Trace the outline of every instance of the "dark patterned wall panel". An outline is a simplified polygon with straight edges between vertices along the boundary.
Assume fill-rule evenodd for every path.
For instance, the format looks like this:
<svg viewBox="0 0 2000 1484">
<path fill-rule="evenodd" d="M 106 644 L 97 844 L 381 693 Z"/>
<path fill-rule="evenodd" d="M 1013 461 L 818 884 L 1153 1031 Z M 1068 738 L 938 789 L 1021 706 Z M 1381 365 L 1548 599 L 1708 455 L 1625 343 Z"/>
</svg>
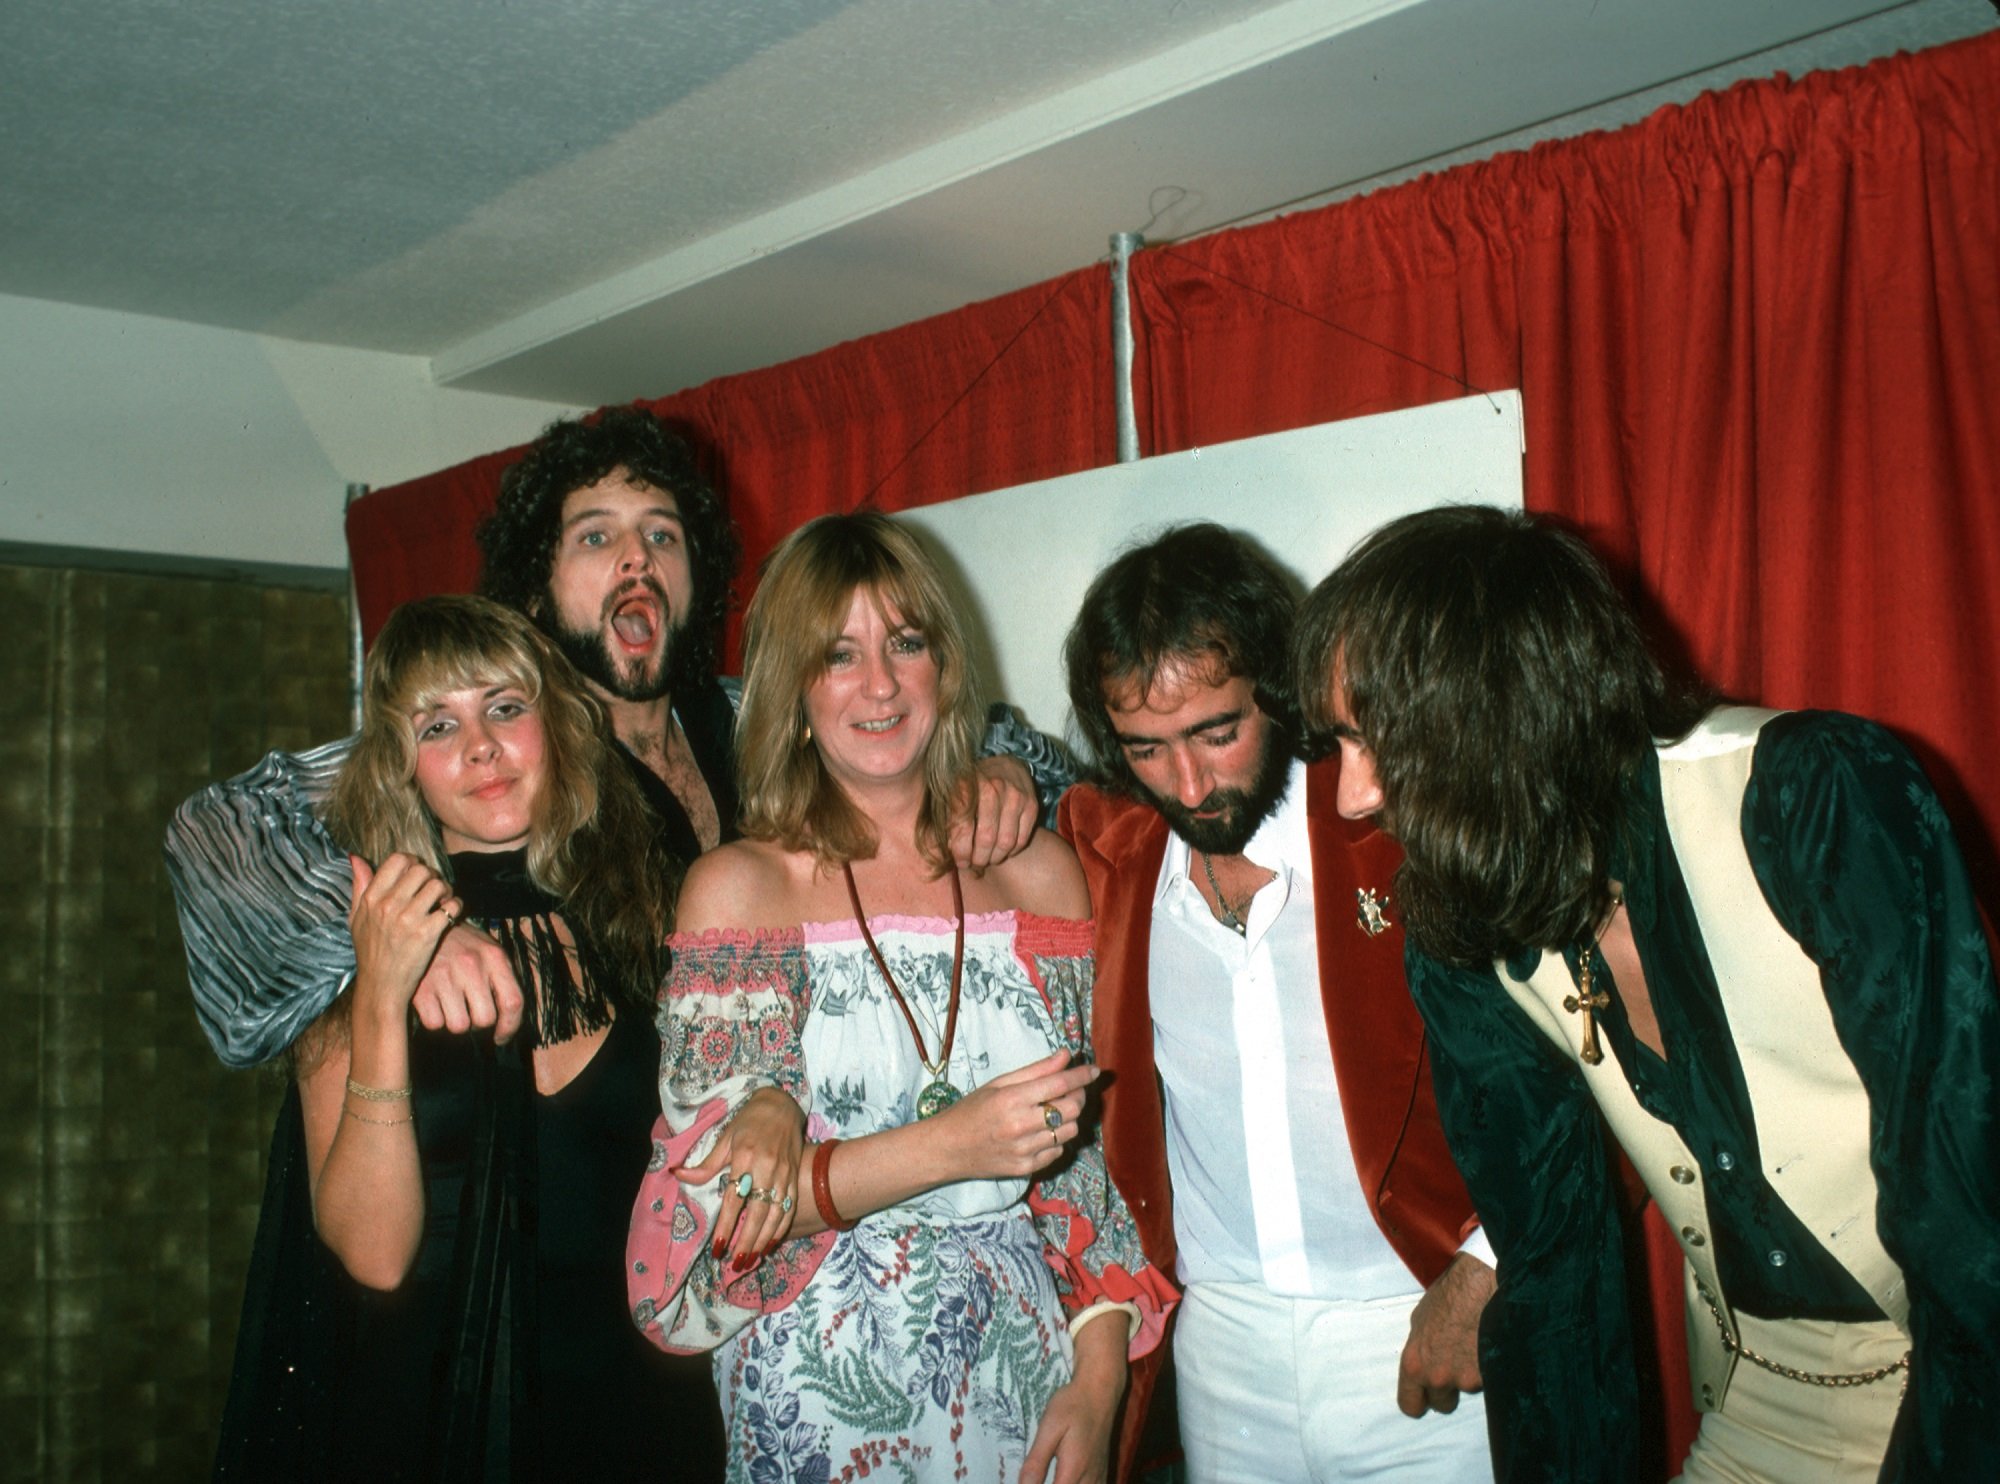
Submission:
<svg viewBox="0 0 2000 1484">
<path fill-rule="evenodd" d="M 206 1475 L 261 1190 L 264 1152 L 282 1086 L 274 1074 L 224 1072 L 195 1027 L 159 840 L 178 800 L 208 781 L 246 767 L 271 746 L 297 747 L 347 730 L 346 602 L 332 594 L 186 579 L 0 565 L 0 1019 L 11 1054 L 0 1058 L 0 1438 L 0 1480 L 188 1480 Z"/>
</svg>

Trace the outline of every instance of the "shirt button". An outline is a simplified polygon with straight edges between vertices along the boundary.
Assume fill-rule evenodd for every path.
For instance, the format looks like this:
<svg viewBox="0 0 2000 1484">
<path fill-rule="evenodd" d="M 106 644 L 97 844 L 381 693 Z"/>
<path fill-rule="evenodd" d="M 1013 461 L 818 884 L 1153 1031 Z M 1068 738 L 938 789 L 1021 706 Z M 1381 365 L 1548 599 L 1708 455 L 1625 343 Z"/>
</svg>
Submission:
<svg viewBox="0 0 2000 1484">
<path fill-rule="evenodd" d="M 1768 1263 L 1775 1268 L 1780 1268 L 1786 1265 L 1788 1258 L 1786 1253 L 1779 1249 L 1773 1249 L 1768 1254 Z"/>
<path fill-rule="evenodd" d="M 1700 1388 L 1702 1401 L 1704 1405 L 1712 1408 L 1714 1403 L 1714 1389 L 1711 1384 L 1705 1383 Z"/>
<path fill-rule="evenodd" d="M 1705 1236 L 1701 1231 L 1691 1226 L 1681 1228 L 1681 1238 L 1688 1246 L 1699 1248 L 1705 1245 Z"/>
<path fill-rule="evenodd" d="M 1677 1165 L 1670 1168 L 1670 1177 L 1675 1183 L 1686 1185 L 1693 1183 L 1695 1177 L 1693 1171 L 1685 1166 Z"/>
<path fill-rule="evenodd" d="M 1734 1155 L 1727 1150 L 1718 1152 L 1715 1158 L 1716 1167 L 1723 1172 L 1732 1171 L 1735 1167 L 1736 1161 Z"/>
</svg>

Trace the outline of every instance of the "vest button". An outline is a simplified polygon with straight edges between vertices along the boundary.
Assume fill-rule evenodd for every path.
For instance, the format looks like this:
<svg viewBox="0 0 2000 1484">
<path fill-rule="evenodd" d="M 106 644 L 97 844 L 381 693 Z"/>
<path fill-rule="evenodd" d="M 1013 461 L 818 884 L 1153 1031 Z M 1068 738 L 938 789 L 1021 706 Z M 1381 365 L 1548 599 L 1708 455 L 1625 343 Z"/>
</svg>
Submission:
<svg viewBox="0 0 2000 1484">
<path fill-rule="evenodd" d="M 1736 1161 L 1732 1153 L 1726 1150 L 1718 1152 L 1715 1158 L 1716 1167 L 1720 1170 L 1726 1172 L 1732 1171 L 1735 1167 Z"/>
<path fill-rule="evenodd" d="M 1705 1383 L 1700 1387 L 1702 1403 L 1712 1408 L 1714 1403 L 1714 1389 L 1711 1384 Z"/>
<path fill-rule="evenodd" d="M 1695 1177 L 1693 1171 L 1686 1166 L 1676 1165 L 1670 1169 L 1670 1177 L 1676 1184 L 1687 1185 L 1693 1183 Z"/>
<path fill-rule="evenodd" d="M 1788 1260 L 1787 1254 L 1781 1249 L 1773 1249 L 1768 1254 L 1768 1261 L 1771 1266 L 1778 1268 L 1785 1266 Z"/>
<path fill-rule="evenodd" d="M 1699 1230 L 1691 1226 L 1686 1226 L 1681 1229 L 1680 1235 L 1683 1241 L 1689 1246 L 1699 1248 L 1705 1245 L 1705 1235 Z"/>
</svg>

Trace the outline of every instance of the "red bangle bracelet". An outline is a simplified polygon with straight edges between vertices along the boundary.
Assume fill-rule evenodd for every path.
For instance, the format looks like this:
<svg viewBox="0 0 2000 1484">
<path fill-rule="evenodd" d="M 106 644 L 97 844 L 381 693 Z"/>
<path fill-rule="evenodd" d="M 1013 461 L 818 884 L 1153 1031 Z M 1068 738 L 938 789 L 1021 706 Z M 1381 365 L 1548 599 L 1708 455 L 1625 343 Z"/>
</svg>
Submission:
<svg viewBox="0 0 2000 1484">
<path fill-rule="evenodd" d="M 812 1169 L 812 1189 L 816 1209 L 823 1223 L 829 1230 L 838 1231 L 852 1230 L 856 1220 L 842 1219 L 830 1194 L 830 1162 L 833 1151 L 842 1141 L 836 1138 L 830 1138 L 817 1144 L 814 1151 Z"/>
</svg>

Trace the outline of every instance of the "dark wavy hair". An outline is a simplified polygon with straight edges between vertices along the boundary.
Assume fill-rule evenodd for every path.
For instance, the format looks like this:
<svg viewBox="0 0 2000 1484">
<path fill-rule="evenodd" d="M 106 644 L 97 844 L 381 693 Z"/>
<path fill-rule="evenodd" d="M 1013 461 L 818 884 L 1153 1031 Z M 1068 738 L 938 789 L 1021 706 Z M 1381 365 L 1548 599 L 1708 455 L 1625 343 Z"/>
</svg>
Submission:
<svg viewBox="0 0 2000 1484">
<path fill-rule="evenodd" d="M 1309 729 L 1332 729 L 1335 688 L 1344 696 L 1355 739 L 1371 750 L 1384 799 L 1382 821 L 1407 854 L 1397 886 L 1411 940 L 1434 959 L 1469 966 L 1530 948 L 1553 948 L 1586 937 L 1610 910 L 1609 861 L 1622 824 L 1628 787 L 1659 739 L 1682 737 L 1702 715 L 1710 698 L 1672 682 L 1649 652 L 1632 611 L 1583 540 L 1542 520 L 1486 507 L 1441 507 L 1398 519 L 1372 534 L 1310 595 L 1300 611 L 1294 649 L 1298 696 Z"/>
<path fill-rule="evenodd" d="M 1252 682 L 1257 705 L 1288 738 L 1298 733 L 1288 646 L 1297 597 L 1292 580 L 1247 538 L 1211 521 L 1173 527 L 1147 544 L 1125 552 L 1093 580 L 1062 648 L 1068 693 L 1078 732 L 1101 782 L 1132 797 L 1144 796 L 1120 749 L 1103 696 L 1106 683 L 1136 684 L 1144 695 L 1167 663 L 1191 658 L 1211 660 L 1225 677 L 1244 676 Z"/>
<path fill-rule="evenodd" d="M 556 623 L 549 592 L 565 497 L 624 468 L 631 477 L 675 496 L 684 529 L 692 574 L 692 596 L 684 639 L 669 650 L 676 666 L 668 685 L 676 689 L 714 675 L 722 628 L 740 558 L 740 540 L 721 495 L 700 472 L 688 442 L 659 418 L 637 407 L 608 409 L 593 419 L 563 419 L 550 424 L 517 462 L 503 472 L 496 507 L 475 533 L 482 556 L 479 593 L 525 613 L 547 629 Z"/>
</svg>

